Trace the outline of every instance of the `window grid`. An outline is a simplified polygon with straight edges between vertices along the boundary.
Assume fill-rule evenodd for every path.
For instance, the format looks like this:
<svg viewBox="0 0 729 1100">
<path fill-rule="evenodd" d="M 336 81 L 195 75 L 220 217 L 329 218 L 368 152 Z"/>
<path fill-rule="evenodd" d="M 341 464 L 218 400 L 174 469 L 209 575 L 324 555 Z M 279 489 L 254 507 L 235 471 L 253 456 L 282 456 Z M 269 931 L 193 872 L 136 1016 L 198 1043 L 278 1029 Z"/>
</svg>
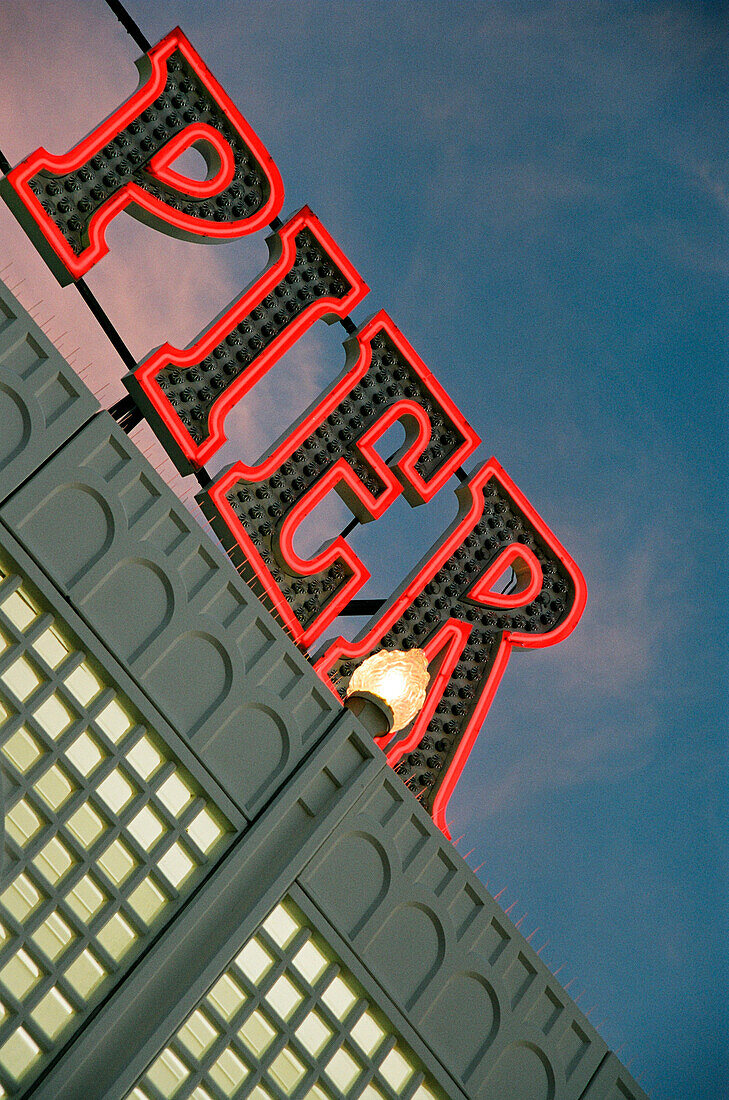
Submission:
<svg viewBox="0 0 729 1100">
<path fill-rule="evenodd" d="M 425 1074 L 423 1066 L 319 934 L 289 898 L 278 904 L 186 1019 L 125 1100 L 226 1100 L 248 1098 L 252 1100 L 442 1100 L 442 1090 Z"/>
<path fill-rule="evenodd" d="M 108 988 L 111 978 L 126 968 L 149 932 L 203 876 L 202 868 L 218 855 L 233 827 L 155 733 L 132 719 L 133 708 L 88 662 L 87 655 L 71 643 L 69 633 L 38 605 L 21 575 L 0 564 L 0 749 L 5 795 L 5 848 L 0 910 L 0 1100 L 26 1086 L 84 1016 L 89 1004 Z"/>
</svg>

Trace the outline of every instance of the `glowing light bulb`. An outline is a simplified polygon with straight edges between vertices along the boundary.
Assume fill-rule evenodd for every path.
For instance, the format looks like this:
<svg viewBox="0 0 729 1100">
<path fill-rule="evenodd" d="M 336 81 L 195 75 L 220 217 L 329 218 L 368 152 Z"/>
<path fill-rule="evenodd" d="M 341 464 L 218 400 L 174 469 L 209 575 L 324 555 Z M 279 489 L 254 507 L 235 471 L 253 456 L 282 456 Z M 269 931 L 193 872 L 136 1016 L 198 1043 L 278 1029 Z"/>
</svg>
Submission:
<svg viewBox="0 0 729 1100">
<path fill-rule="evenodd" d="M 393 715 L 391 732 L 397 732 L 409 724 L 423 707 L 429 682 L 428 663 L 424 652 L 418 648 L 407 651 L 393 650 L 382 650 L 372 655 L 357 668 L 351 678 L 347 692 L 347 699 L 352 696 L 369 697 L 384 704 Z"/>
</svg>

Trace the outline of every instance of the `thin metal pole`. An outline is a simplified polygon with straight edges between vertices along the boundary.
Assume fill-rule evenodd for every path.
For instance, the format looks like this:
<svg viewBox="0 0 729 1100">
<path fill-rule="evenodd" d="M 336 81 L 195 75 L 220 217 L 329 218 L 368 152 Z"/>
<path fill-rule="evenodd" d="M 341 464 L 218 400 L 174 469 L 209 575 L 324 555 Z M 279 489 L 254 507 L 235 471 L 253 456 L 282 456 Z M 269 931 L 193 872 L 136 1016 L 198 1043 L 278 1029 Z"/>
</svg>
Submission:
<svg viewBox="0 0 729 1100">
<path fill-rule="evenodd" d="M 382 599 L 352 599 L 339 613 L 340 616 L 362 616 L 367 615 L 371 616 L 377 614 L 384 605 L 386 601 L 383 597 Z"/>
<path fill-rule="evenodd" d="M 150 43 L 138 25 L 129 14 L 121 3 L 116 0 L 105 0 L 107 5 L 123 27 L 145 54 L 151 47 Z"/>
<path fill-rule="evenodd" d="M 83 279 L 79 278 L 75 283 L 77 290 L 89 308 L 112 345 L 128 369 L 133 370 L 136 365 L 136 361 L 133 355 L 126 345 L 115 327 L 93 293 Z"/>
<path fill-rule="evenodd" d="M 144 419 L 141 411 L 130 394 L 127 394 L 108 409 L 108 411 L 125 433 L 129 434 L 133 428 Z"/>
</svg>

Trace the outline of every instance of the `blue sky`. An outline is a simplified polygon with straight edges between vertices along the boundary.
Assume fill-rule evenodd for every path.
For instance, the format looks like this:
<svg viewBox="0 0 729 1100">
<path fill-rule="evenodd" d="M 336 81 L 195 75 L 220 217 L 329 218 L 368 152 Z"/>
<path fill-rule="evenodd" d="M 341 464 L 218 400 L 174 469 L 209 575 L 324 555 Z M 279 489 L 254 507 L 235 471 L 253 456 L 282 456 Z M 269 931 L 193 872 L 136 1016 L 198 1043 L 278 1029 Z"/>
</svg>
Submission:
<svg viewBox="0 0 729 1100">
<path fill-rule="evenodd" d="M 503 900 L 534 939 L 585 1010 L 655 1100 L 719 1096 L 726 1085 L 726 684 L 726 402 L 729 173 L 727 138 L 729 6 L 718 3 L 317 2 L 129 0 L 128 7 L 153 43 L 179 23 L 269 148 L 284 177 L 287 213 L 309 203 L 372 287 L 357 320 L 384 306 L 484 439 L 479 458 L 495 454 L 583 568 L 591 597 L 582 621 L 568 642 L 547 651 L 515 654 L 450 808 L 459 847 Z M 0 9 L 4 96 L 0 147 L 13 164 L 38 146 L 63 153 L 135 89 L 135 48 L 100 0 L 5 0 Z M 122 217 L 108 231 L 112 252 L 87 278 L 138 357 L 167 338 L 183 347 L 260 269 L 266 253 L 261 239 L 211 247 L 174 242 Z M 0 211 L 3 276 L 33 310 L 107 404 L 120 395 L 121 366 L 70 287 L 60 292 L 7 212 Z M 318 325 L 228 420 L 229 443 L 217 464 L 257 455 L 342 367 L 341 329 Z M 448 489 L 415 513 L 404 504 L 351 539 L 374 574 L 368 592 L 386 596 L 456 510 Z M 306 536 L 316 541 L 347 522 L 347 510 L 335 505 L 313 518 Z M 163 462 L 162 470 L 183 495 L 188 490 Z"/>
</svg>

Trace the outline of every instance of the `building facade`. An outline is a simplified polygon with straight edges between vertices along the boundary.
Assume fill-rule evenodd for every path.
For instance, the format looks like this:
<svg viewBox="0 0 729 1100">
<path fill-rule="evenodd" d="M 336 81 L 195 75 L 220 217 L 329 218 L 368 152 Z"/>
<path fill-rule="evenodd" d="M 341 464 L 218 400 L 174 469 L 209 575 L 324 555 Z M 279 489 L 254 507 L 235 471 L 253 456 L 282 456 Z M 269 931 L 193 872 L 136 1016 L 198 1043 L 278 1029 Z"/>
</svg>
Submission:
<svg viewBox="0 0 729 1100">
<path fill-rule="evenodd" d="M 5 833 L 0 903 L 0 1096 L 72 1100 L 343 1099 L 639 1100 L 645 1095 L 532 948 L 388 765 L 365 723 L 340 706 L 301 652 L 5 287 L 0 289 L 0 738 Z"/>
</svg>

